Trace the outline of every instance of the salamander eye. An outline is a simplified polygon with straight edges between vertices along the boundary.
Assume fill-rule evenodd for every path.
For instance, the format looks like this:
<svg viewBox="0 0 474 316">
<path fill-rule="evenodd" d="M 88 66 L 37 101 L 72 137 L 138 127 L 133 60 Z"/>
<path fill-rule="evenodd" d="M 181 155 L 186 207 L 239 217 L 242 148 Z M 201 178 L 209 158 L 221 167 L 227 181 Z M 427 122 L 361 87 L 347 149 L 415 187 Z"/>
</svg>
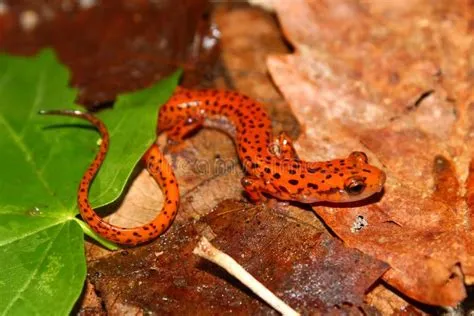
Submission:
<svg viewBox="0 0 474 316">
<path fill-rule="evenodd" d="M 356 151 L 350 154 L 349 158 L 355 159 L 356 161 L 367 164 L 368 163 L 368 159 L 367 155 L 364 152 Z"/>
<path fill-rule="evenodd" d="M 347 180 L 344 186 L 344 190 L 350 195 L 358 195 L 362 193 L 366 187 L 365 183 L 362 179 L 357 177 L 354 177 Z"/>
</svg>

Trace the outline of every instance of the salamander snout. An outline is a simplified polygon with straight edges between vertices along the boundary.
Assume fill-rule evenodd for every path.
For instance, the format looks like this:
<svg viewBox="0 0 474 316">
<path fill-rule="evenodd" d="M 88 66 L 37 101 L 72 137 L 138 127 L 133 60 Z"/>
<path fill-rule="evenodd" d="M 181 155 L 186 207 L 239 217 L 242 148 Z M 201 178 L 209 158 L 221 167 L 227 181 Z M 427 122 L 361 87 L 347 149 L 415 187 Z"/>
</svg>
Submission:
<svg viewBox="0 0 474 316">
<path fill-rule="evenodd" d="M 382 191 L 386 178 L 385 172 L 374 166 L 369 164 L 368 158 L 366 154 L 362 152 L 353 152 L 347 157 L 348 166 L 351 166 L 346 171 L 349 176 L 345 179 L 344 186 L 344 190 L 347 195 L 346 197 L 346 201 L 354 201 L 363 199 L 381 191 Z"/>
<path fill-rule="evenodd" d="M 309 203 L 323 201 L 341 203 L 359 201 L 382 191 L 386 178 L 385 173 L 377 167 L 370 164 L 366 154 L 362 152 L 353 152 L 344 159 L 336 159 L 331 161 L 310 163 L 302 170 L 306 173 L 307 191 L 303 190 L 302 194 L 297 200 Z"/>
</svg>

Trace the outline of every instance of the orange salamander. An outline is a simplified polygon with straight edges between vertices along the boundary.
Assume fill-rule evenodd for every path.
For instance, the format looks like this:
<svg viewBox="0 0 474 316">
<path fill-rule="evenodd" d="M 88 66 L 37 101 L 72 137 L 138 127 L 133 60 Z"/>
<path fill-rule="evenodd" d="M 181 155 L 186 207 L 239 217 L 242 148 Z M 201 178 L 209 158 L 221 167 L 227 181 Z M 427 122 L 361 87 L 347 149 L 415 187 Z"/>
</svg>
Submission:
<svg viewBox="0 0 474 316">
<path fill-rule="evenodd" d="M 296 201 L 305 203 L 324 202 L 344 203 L 362 200 L 382 190 L 386 177 L 383 171 L 369 164 L 367 157 L 363 152 L 353 152 L 346 158 L 322 162 L 307 162 L 299 159 L 289 138 L 284 134 L 272 136 L 271 121 L 263 106 L 246 96 L 236 92 L 212 90 L 190 90 L 179 87 L 174 95 L 160 109 L 157 132 L 166 134 L 171 144 L 178 144 L 191 132 L 203 126 L 223 130 L 234 139 L 239 157 L 248 175 L 241 180 L 243 187 L 253 202 L 261 202 L 266 200 L 266 194 L 285 201 Z M 102 140 L 98 154 L 84 175 L 80 184 L 78 194 L 78 203 L 81 215 L 86 222 L 98 233 L 107 239 L 121 244 L 134 245 L 148 241 L 158 236 L 167 229 L 175 217 L 179 201 L 178 187 L 174 174 L 155 143 L 142 158 L 149 172 L 164 190 L 165 202 L 162 211 L 151 223 L 139 227 L 127 228 L 118 227 L 105 222 L 94 211 L 87 200 L 90 184 L 104 160 L 108 148 L 109 136 L 105 125 L 92 115 L 78 111 L 64 110 L 56 111 L 42 111 L 41 114 L 56 114 L 80 117 L 93 123 L 101 134 Z"/>
<path fill-rule="evenodd" d="M 289 138 L 284 134 L 272 137 L 271 121 L 263 106 L 246 96 L 236 92 L 212 90 L 190 90 L 179 88 L 166 104 L 161 107 L 158 125 L 158 132 L 165 132 L 172 143 L 179 143 L 190 132 L 202 126 L 221 129 L 234 138 L 240 160 L 248 174 L 240 181 L 253 202 L 266 200 L 265 193 L 281 200 L 307 203 L 322 202 L 350 202 L 362 200 L 382 190 L 386 177 L 383 171 L 369 164 L 364 152 L 353 152 L 347 158 L 321 162 L 307 162 L 299 159 Z"/>
<path fill-rule="evenodd" d="M 89 202 L 88 198 L 88 194 L 91 183 L 103 162 L 107 153 L 109 145 L 109 134 L 106 127 L 102 121 L 90 114 L 75 110 L 42 110 L 40 114 L 73 116 L 87 120 L 97 128 L 101 135 L 102 139 L 97 155 L 83 176 L 78 189 L 77 200 L 78 205 L 81 216 L 94 231 L 103 237 L 109 240 L 120 244 L 131 245 L 135 245 L 149 241 L 159 236 L 169 227 L 176 215 L 179 202 L 179 193 L 176 178 L 170 166 L 156 144 L 153 144 L 141 159 L 150 174 L 163 190 L 165 195 L 164 204 L 160 213 L 149 223 L 141 226 L 130 228 L 119 227 L 106 222 L 94 211 Z"/>
</svg>

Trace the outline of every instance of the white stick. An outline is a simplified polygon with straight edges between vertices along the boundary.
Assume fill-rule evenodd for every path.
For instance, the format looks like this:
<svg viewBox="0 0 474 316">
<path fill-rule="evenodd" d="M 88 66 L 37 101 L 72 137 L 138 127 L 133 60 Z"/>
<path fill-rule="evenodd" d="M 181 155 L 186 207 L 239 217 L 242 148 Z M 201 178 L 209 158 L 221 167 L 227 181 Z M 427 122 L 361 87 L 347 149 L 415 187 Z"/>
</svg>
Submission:
<svg viewBox="0 0 474 316">
<path fill-rule="evenodd" d="M 300 315 L 300 314 L 287 305 L 251 275 L 231 257 L 216 248 L 203 236 L 193 251 L 194 254 L 213 262 L 223 268 L 228 272 L 253 291 L 258 296 L 283 315 Z"/>
</svg>

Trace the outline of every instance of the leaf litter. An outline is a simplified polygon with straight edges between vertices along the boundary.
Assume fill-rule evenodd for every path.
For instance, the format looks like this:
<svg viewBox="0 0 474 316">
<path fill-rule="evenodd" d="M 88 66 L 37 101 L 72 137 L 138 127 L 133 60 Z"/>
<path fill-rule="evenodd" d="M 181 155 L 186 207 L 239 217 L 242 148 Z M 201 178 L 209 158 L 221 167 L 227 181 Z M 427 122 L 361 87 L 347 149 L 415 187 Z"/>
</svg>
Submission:
<svg viewBox="0 0 474 316">
<path fill-rule="evenodd" d="M 304 45 L 305 59 L 293 64 L 294 69 L 318 70 L 309 74 L 302 71 L 304 80 L 297 74 L 295 84 L 285 83 L 287 89 L 296 89 L 292 97 L 280 86 L 303 130 L 297 148 L 302 157 L 320 159 L 342 156 L 353 150 L 361 149 L 369 153 L 371 160 L 391 172 L 385 195 L 375 206 L 355 209 L 326 209 L 327 213 L 338 214 L 340 223 L 331 223 L 329 216 L 319 215 L 347 245 L 353 247 L 355 242 L 343 237 L 359 237 L 377 225 L 390 232 L 406 224 L 406 213 L 417 221 L 436 227 L 441 223 L 446 224 L 446 237 L 450 234 L 453 220 L 448 210 L 454 210 L 445 199 L 454 199 L 462 205 L 462 194 L 453 194 L 452 186 L 443 185 L 446 179 L 456 184 L 461 158 L 452 161 L 453 148 L 440 148 L 439 139 L 448 138 L 459 145 L 465 143 L 455 136 L 471 128 L 467 114 L 459 118 L 453 108 L 453 98 L 438 88 L 439 70 L 427 61 L 407 63 L 403 49 L 393 51 L 389 58 L 378 58 L 363 65 L 359 62 L 365 51 L 347 52 L 345 59 L 331 51 L 317 52 L 318 59 L 312 58 L 312 45 Z M 175 312 L 189 312 L 194 306 L 215 311 L 237 309 L 244 313 L 270 310 L 237 284 L 206 263 L 198 263 L 190 253 L 200 233 L 207 232 L 214 235 L 218 245 L 238 259 L 241 252 L 252 251 L 259 243 L 258 238 L 244 244 L 238 234 L 219 233 L 219 228 L 203 224 L 224 209 L 232 209 L 229 226 L 247 215 L 249 204 L 236 203 L 234 199 L 241 199 L 240 179 L 242 175 L 232 142 L 228 137 L 214 131 L 201 131 L 186 142 L 187 147 L 180 153 L 168 156 L 177 168 L 183 199 L 181 212 L 170 232 L 154 243 L 95 261 L 89 257 L 92 266 L 89 276 L 100 292 L 108 312 L 142 309 Z M 284 262 L 277 281 L 269 280 L 266 285 L 275 289 L 277 295 L 290 295 L 293 289 L 301 296 L 290 298 L 301 311 L 359 311 L 357 304 L 366 312 L 372 308 L 362 302 L 364 294 L 387 268 L 384 264 L 360 253 L 346 248 L 332 238 L 321 234 L 325 230 L 311 213 L 293 206 L 276 211 L 263 209 L 262 213 L 270 213 L 264 226 L 285 228 L 292 232 L 294 222 L 315 234 L 310 246 L 305 239 L 293 245 L 294 234 L 277 241 L 285 245 L 310 247 L 306 258 L 295 258 L 290 262 Z M 222 56 L 231 84 L 239 90 L 268 104 L 277 132 L 283 130 L 295 137 L 300 128 L 266 76 L 265 60 L 268 53 L 282 54 L 287 52 L 278 29 L 270 17 L 258 10 L 243 7 L 227 10 L 224 4 L 214 17 L 222 33 Z M 122 205 L 127 211 L 114 216 L 125 223 L 148 216 L 159 208 L 159 189 L 153 184 L 143 187 L 141 183 L 150 180 L 142 173 L 132 186 Z M 333 282 L 341 296 L 319 297 L 330 287 L 320 288 L 314 278 L 326 271 L 324 264 L 330 249 L 339 249 L 335 259 L 344 257 L 354 265 L 337 271 Z M 127 89 L 131 86 L 120 76 L 101 76 L 101 90 L 81 95 L 90 104 L 115 97 L 117 84 L 109 91 L 108 81 L 123 82 L 118 89 Z M 259 266 L 259 258 L 267 259 L 269 267 L 279 270 L 271 265 L 283 259 L 276 253 L 263 249 L 252 253 L 256 259 L 242 263 L 252 265 L 256 276 L 272 276 L 264 264 Z M 147 283 L 142 279 L 157 267 L 164 273 L 183 275 L 175 278 L 153 279 L 159 284 Z M 343 54 L 345 45 L 361 38 L 341 27 L 340 34 L 347 37 L 333 43 Z M 262 225 L 250 220 L 249 227 L 242 224 L 239 229 L 265 237 L 253 229 Z M 318 95 L 310 90 L 315 86 L 305 84 L 308 78 L 320 78 Z M 223 76 L 214 79 L 216 87 L 228 87 L 229 78 Z M 327 35 L 326 45 L 331 44 L 332 30 L 326 26 L 319 31 Z M 430 124 L 433 107 L 438 119 L 442 118 L 446 124 Z M 207 173 L 200 172 L 195 163 L 204 162 L 211 167 Z M 136 200 L 139 195 L 156 198 L 144 213 L 147 199 Z M 68 61 L 76 74 L 81 64 L 72 57 Z M 374 4 L 369 8 L 392 14 L 392 10 Z M 349 233 L 355 222 L 362 217 L 357 234 Z M 395 206 L 405 212 L 397 216 L 386 210 Z M 209 288 L 216 291 L 210 302 L 199 296 L 210 293 Z M 378 90 L 392 84 L 389 98 Z M 366 45 L 381 57 L 384 51 L 374 45 Z M 343 8 L 336 13 L 347 20 L 348 11 Z M 387 259 L 359 247 L 363 251 L 391 264 Z M 304 39 L 322 42 L 309 32 Z M 437 210 L 427 218 L 423 214 L 424 209 Z M 383 240 L 373 237 L 368 243 L 384 244 Z M 355 272 L 350 285 L 345 278 L 349 272 Z M 385 130 L 387 121 L 393 125 L 396 132 Z M 295 276 L 288 271 L 292 265 L 300 273 Z M 427 177 L 434 169 L 438 170 L 432 181 Z M 464 175 L 457 181 L 462 192 Z M 405 154 L 411 156 L 410 164 L 402 159 Z M 469 155 L 459 155 L 465 162 L 469 163 Z M 203 265 L 205 274 L 194 280 L 194 274 L 203 272 Z M 394 149 L 404 143 L 402 154 Z M 239 252 L 231 252 L 234 245 L 240 245 Z M 167 303 L 170 294 L 181 293 Z M 198 229 L 191 224 L 200 217 Z M 387 78 L 385 68 L 394 69 Z M 282 22 L 285 34 L 289 34 L 287 25 Z M 436 185 L 435 198 L 429 189 Z M 367 30 L 374 22 L 362 24 Z M 371 85 L 364 85 L 366 78 L 370 78 Z M 215 167 L 223 160 L 226 167 Z M 350 59 L 352 68 L 342 61 Z M 179 240 L 192 240 L 188 245 Z M 342 233 L 332 226 L 342 227 Z M 434 262 L 434 268 L 439 268 L 439 262 Z M 317 109 L 310 107 L 321 103 Z M 436 167 L 434 157 L 439 157 Z M 251 23 L 259 23 L 258 29 Z M 191 301 L 184 293 L 190 293 Z M 92 63 L 96 57 L 89 56 Z M 94 252 L 89 245 L 89 254 Z M 328 261 L 327 267 L 335 263 Z M 339 76 L 329 76 L 333 72 Z"/>
<path fill-rule="evenodd" d="M 199 259 L 191 254 L 200 234 L 208 236 L 217 247 L 234 258 L 274 293 L 301 312 L 330 311 L 344 303 L 361 307 L 366 289 L 386 271 L 388 265 L 356 251 L 345 248 L 340 241 L 316 230 L 311 226 L 288 220 L 287 215 L 248 205 L 242 202 L 229 200 L 220 204 L 217 209 L 193 225 L 174 226 L 167 235 L 146 247 L 141 247 L 125 255 L 118 253 L 107 259 L 93 263 L 90 273 L 97 288 L 102 293 L 107 293 L 106 300 L 112 305 L 126 297 L 130 304 L 149 308 L 160 313 L 171 312 L 175 313 L 210 312 L 260 313 L 270 311 L 268 307 L 254 298 L 244 286 L 209 262 Z M 112 291 L 119 283 L 132 283 L 140 286 L 120 287 L 120 292 Z M 363 271 L 353 269 L 354 265 L 365 267 Z M 186 302 L 181 301 L 186 296 Z"/>
<path fill-rule="evenodd" d="M 472 209 L 466 197 L 472 196 L 472 176 L 468 176 L 472 150 L 469 145 L 472 127 L 470 59 L 472 42 L 471 27 L 473 8 L 466 2 L 458 1 L 454 3 L 421 1 L 411 2 L 343 1 L 324 1 L 298 0 L 291 2 L 275 2 L 274 6 L 286 37 L 296 49 L 295 54 L 269 56 L 267 63 L 273 79 L 290 104 L 304 131 L 298 140 L 297 149 L 304 159 L 324 159 L 333 156 L 343 156 L 353 150 L 362 150 L 368 153 L 371 161 L 382 167 L 387 174 L 385 192 L 373 204 L 351 208 L 339 208 L 315 206 L 314 210 L 345 244 L 388 263 L 391 268 L 382 278 L 404 294 L 419 301 L 433 305 L 454 306 L 466 297 L 464 283 L 472 284 L 474 258 L 470 218 Z M 356 233 L 350 231 L 354 221 L 360 215 L 369 223 Z"/>
</svg>

